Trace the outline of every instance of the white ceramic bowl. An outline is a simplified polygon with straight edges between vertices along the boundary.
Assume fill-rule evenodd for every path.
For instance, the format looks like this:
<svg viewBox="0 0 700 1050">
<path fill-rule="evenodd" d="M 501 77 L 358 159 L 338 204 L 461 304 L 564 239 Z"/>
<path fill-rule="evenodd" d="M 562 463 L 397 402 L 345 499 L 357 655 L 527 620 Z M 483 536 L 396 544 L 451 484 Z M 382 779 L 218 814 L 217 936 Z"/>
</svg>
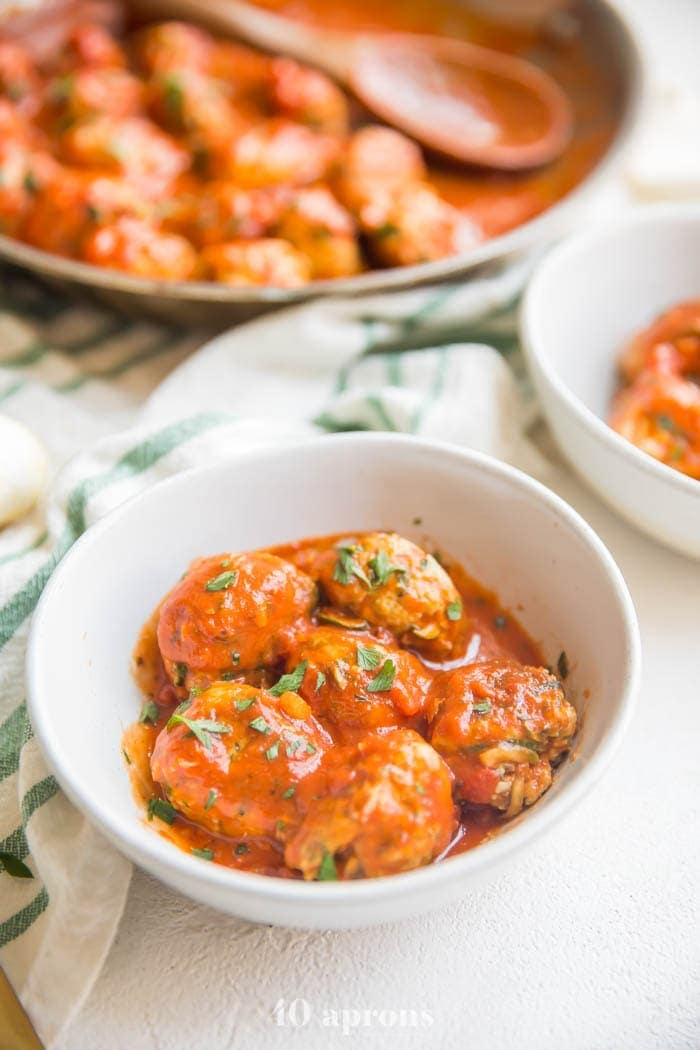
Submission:
<svg viewBox="0 0 700 1050">
<path fill-rule="evenodd" d="M 244 454 L 227 463 L 176 476 L 116 510 L 81 539 L 57 568 L 38 606 L 32 626 L 27 657 L 29 706 L 32 723 L 47 759 L 70 799 L 129 857 L 173 887 L 216 908 L 254 921 L 301 927 L 340 928 L 392 920 L 432 908 L 473 888 L 474 881 L 507 857 L 514 857 L 538 834 L 569 812 L 573 803 L 588 794 L 613 755 L 630 716 L 640 665 L 638 630 L 634 610 L 623 579 L 606 548 L 582 519 L 556 496 L 528 477 L 483 455 L 396 435 L 347 434 Z M 392 527 L 421 541 L 426 535 L 461 560 L 472 574 L 495 590 L 541 644 L 548 663 L 565 650 L 572 666 L 568 683 L 583 720 L 574 755 L 558 772 L 552 790 L 532 809 L 490 841 L 461 856 L 407 874 L 348 883 L 306 883 L 236 872 L 195 858 L 163 839 L 146 823 L 133 798 L 120 749 L 121 734 L 139 711 L 140 701 L 129 671 L 130 656 L 139 627 L 193 556 L 225 549 L 248 549 L 314 534 Z"/>
<path fill-rule="evenodd" d="M 616 362 L 620 349 L 631 336 L 649 324 L 661 311 L 687 298 L 700 298 L 700 206 L 659 206 L 637 211 L 622 221 L 568 239 L 546 257 L 531 280 L 521 310 L 521 338 L 543 411 L 562 451 L 575 469 L 608 503 L 633 524 L 672 547 L 696 558 L 700 557 L 700 483 L 655 460 L 613 431 L 606 422 L 617 381 Z"/>
</svg>

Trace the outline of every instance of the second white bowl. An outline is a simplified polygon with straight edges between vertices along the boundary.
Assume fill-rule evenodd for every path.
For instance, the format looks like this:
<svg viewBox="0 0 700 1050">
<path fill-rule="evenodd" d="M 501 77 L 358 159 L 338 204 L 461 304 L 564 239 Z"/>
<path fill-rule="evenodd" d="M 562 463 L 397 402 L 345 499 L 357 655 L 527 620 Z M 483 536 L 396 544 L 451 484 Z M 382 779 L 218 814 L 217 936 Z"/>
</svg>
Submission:
<svg viewBox="0 0 700 1050">
<path fill-rule="evenodd" d="M 700 206 L 646 208 L 619 222 L 570 238 L 547 256 L 528 285 L 521 312 L 521 338 L 543 411 L 561 449 L 574 468 L 610 505 L 637 527 L 679 551 L 700 559 L 700 482 L 657 461 L 612 430 L 606 422 L 617 381 L 617 357 L 624 344 L 665 309 L 686 299 L 700 298 Z"/>
</svg>

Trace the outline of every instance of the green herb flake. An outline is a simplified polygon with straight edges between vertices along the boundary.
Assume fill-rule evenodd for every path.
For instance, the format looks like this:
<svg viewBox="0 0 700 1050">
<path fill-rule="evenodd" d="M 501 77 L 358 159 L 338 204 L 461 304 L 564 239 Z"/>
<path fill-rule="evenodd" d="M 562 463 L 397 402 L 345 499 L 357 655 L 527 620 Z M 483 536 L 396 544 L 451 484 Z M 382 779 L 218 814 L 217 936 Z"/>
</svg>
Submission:
<svg viewBox="0 0 700 1050">
<path fill-rule="evenodd" d="M 354 556 L 357 550 L 357 547 L 347 546 L 341 546 L 337 548 L 338 554 L 338 559 L 335 566 L 333 574 L 333 579 L 343 585 L 349 584 L 354 576 L 362 582 L 369 590 L 371 587 L 371 583 L 365 572 L 357 562 Z"/>
<path fill-rule="evenodd" d="M 415 526 L 420 526 L 424 523 L 423 522 L 421 517 L 417 517 L 413 518 L 412 523 Z"/>
<path fill-rule="evenodd" d="M 128 753 L 125 749 L 122 749 L 122 753 L 127 765 L 132 765 L 132 760 Z"/>
<path fill-rule="evenodd" d="M 378 649 L 357 645 L 357 663 L 362 669 L 369 670 L 376 670 L 379 666 L 382 660 L 382 654 Z"/>
<path fill-rule="evenodd" d="M 566 680 L 570 671 L 568 658 L 566 652 L 562 651 L 558 657 L 557 668 L 559 676 L 562 680 Z"/>
<path fill-rule="evenodd" d="M 372 693 L 382 692 L 390 689 L 395 677 L 396 670 L 396 666 L 392 659 L 387 659 L 378 673 L 367 686 L 367 690 Z"/>
<path fill-rule="evenodd" d="M 5 851 L 0 851 L 0 863 L 6 872 L 12 877 L 22 879 L 33 879 L 34 876 L 31 870 L 20 858 L 9 852 Z"/>
<path fill-rule="evenodd" d="M 303 659 L 291 673 L 282 675 L 278 682 L 269 689 L 270 693 L 278 697 L 287 692 L 296 692 L 301 685 L 308 665 L 308 661 Z"/>
<path fill-rule="evenodd" d="M 236 855 L 240 856 L 248 853 L 249 849 L 248 845 L 245 843 L 238 843 L 236 846 L 234 851 Z"/>
<path fill-rule="evenodd" d="M 211 734 L 221 735 L 231 733 L 230 727 L 225 724 L 208 719 L 200 719 L 194 720 L 176 712 L 169 720 L 166 726 L 168 730 L 179 724 L 185 725 L 205 749 L 211 749 L 212 743 Z"/>
<path fill-rule="evenodd" d="M 240 653 L 236 651 L 231 651 L 231 658 L 234 665 L 240 665 Z"/>
<path fill-rule="evenodd" d="M 159 708 L 151 699 L 150 701 L 145 702 L 140 712 L 139 722 L 143 724 L 156 724 L 159 717 Z"/>
<path fill-rule="evenodd" d="M 416 792 L 422 796 L 426 795 L 426 791 L 423 785 L 417 782 L 416 787 Z"/>
<path fill-rule="evenodd" d="M 203 686 L 195 686 L 190 689 L 188 700 L 185 704 L 185 710 L 187 706 L 188 707 L 190 702 L 203 692 Z"/>
<path fill-rule="evenodd" d="M 405 581 L 407 575 L 407 571 L 404 567 L 391 563 L 385 551 L 381 550 L 378 554 L 372 557 L 369 562 L 369 566 L 371 574 L 371 587 L 375 589 L 387 583 L 393 574 L 401 578 Z"/>
<path fill-rule="evenodd" d="M 234 701 L 234 705 L 237 711 L 241 712 L 245 711 L 252 706 L 255 702 L 255 697 L 248 698 L 238 699 Z"/>
<path fill-rule="evenodd" d="M 294 795 L 296 787 L 292 786 L 286 789 L 282 795 L 282 799 L 290 799 Z"/>
<path fill-rule="evenodd" d="M 316 752 L 316 747 L 307 740 L 306 737 L 300 736 L 287 743 L 286 750 L 287 757 L 293 757 L 299 751 L 303 749 L 307 754 L 312 754 Z"/>
<path fill-rule="evenodd" d="M 157 796 L 149 799 L 147 815 L 150 822 L 155 816 L 169 825 L 173 825 L 177 812 L 174 807 L 168 802 Z"/>
<path fill-rule="evenodd" d="M 169 75 L 164 82 L 164 100 L 165 106 L 170 114 L 176 119 L 180 119 L 182 115 L 184 96 L 183 88 L 179 80 L 174 75 Z"/>
<path fill-rule="evenodd" d="M 505 627 L 507 622 L 506 617 L 502 616 L 503 615 L 499 615 L 494 618 L 494 623 L 495 627 L 499 630 L 503 630 Z"/>
<path fill-rule="evenodd" d="M 384 238 L 397 235 L 399 232 L 399 227 L 391 223 L 386 223 L 374 230 L 374 235 L 379 238 Z"/>
<path fill-rule="evenodd" d="M 333 854 L 325 851 L 318 870 L 317 881 L 337 881 L 338 877 L 337 870 Z"/>
<path fill-rule="evenodd" d="M 204 860 L 211 861 L 213 860 L 214 854 L 212 850 L 207 848 L 192 848 L 192 854 L 195 856 Z"/>
<path fill-rule="evenodd" d="M 204 805 L 204 810 L 206 811 L 210 810 L 216 801 L 218 796 L 216 790 L 212 788 L 209 792 L 207 799 Z"/>
<path fill-rule="evenodd" d="M 326 681 L 326 675 L 322 671 L 318 671 L 316 679 L 315 692 L 318 693 Z"/>
<path fill-rule="evenodd" d="M 223 572 L 217 576 L 207 581 L 205 585 L 205 590 L 211 592 L 216 592 L 224 590 L 234 585 L 238 578 L 238 572 L 234 570 Z"/>
<path fill-rule="evenodd" d="M 488 701 L 484 701 L 473 705 L 472 710 L 479 714 L 487 714 L 491 712 L 491 705 Z"/>
<path fill-rule="evenodd" d="M 277 740 L 264 752 L 268 761 L 271 761 L 277 758 L 279 753 L 279 740 Z"/>
<path fill-rule="evenodd" d="M 220 674 L 220 680 L 226 682 L 234 680 L 236 676 L 236 672 L 232 671 L 227 671 Z"/>
<path fill-rule="evenodd" d="M 446 608 L 446 614 L 448 619 L 453 622 L 459 620 L 462 614 L 462 604 L 460 599 L 449 604 Z"/>
<path fill-rule="evenodd" d="M 249 727 L 262 734 L 266 734 L 269 733 L 271 728 L 262 716 L 258 716 L 249 723 Z"/>
<path fill-rule="evenodd" d="M 184 684 L 188 670 L 187 664 L 179 662 L 173 665 L 173 681 L 176 686 L 180 686 Z"/>
</svg>

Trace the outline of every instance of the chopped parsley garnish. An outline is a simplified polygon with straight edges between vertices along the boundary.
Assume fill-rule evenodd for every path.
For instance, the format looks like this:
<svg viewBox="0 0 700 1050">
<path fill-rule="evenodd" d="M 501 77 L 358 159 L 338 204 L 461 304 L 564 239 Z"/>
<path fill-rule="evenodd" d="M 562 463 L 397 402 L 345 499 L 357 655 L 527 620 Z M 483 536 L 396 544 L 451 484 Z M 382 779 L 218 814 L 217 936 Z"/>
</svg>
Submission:
<svg viewBox="0 0 700 1050">
<path fill-rule="evenodd" d="M 399 229 L 395 224 L 389 223 L 385 223 L 374 231 L 376 237 L 382 238 L 386 237 L 393 236 L 399 233 Z"/>
<path fill-rule="evenodd" d="M 211 861 L 214 855 L 212 850 L 207 848 L 193 848 L 191 852 L 195 856 L 204 860 Z"/>
<path fill-rule="evenodd" d="M 392 659 L 386 659 L 379 672 L 372 681 L 368 683 L 367 690 L 372 693 L 386 691 L 390 689 L 395 677 L 396 667 Z"/>
<path fill-rule="evenodd" d="M 188 706 L 190 701 L 196 698 L 203 690 L 203 686 L 195 686 L 190 689 L 187 706 Z"/>
<path fill-rule="evenodd" d="M 242 712 L 246 710 L 255 703 L 255 697 L 248 698 L 238 699 L 234 701 L 234 705 L 237 711 Z"/>
<path fill-rule="evenodd" d="M 143 724 L 155 724 L 157 721 L 160 713 L 157 705 L 151 699 L 150 701 L 145 702 L 140 712 L 139 722 Z"/>
<path fill-rule="evenodd" d="M 501 615 L 499 615 L 494 618 L 494 624 L 497 629 L 501 630 L 505 628 L 507 621 L 505 617 Z"/>
<path fill-rule="evenodd" d="M 220 680 L 225 682 L 234 680 L 236 676 L 236 672 L 232 671 L 227 671 L 220 674 Z"/>
<path fill-rule="evenodd" d="M 369 562 L 369 566 L 371 574 L 371 584 L 372 588 L 377 588 L 387 583 L 392 575 L 402 576 L 405 579 L 407 571 L 404 567 L 391 563 L 385 551 L 381 550 L 378 554 L 372 557 Z"/>
<path fill-rule="evenodd" d="M 249 850 L 249 846 L 245 843 L 238 843 L 236 846 L 234 851 L 236 855 L 240 856 L 246 854 Z"/>
<path fill-rule="evenodd" d="M 415 517 L 412 521 L 413 526 L 418 526 L 422 525 L 422 518 L 420 517 Z"/>
<path fill-rule="evenodd" d="M 189 698 L 179 703 L 175 709 L 174 714 L 179 715 L 188 710 L 191 705 L 191 699 Z"/>
<path fill-rule="evenodd" d="M 211 734 L 221 735 L 230 733 L 230 728 L 227 724 L 220 723 L 210 719 L 190 719 L 183 715 L 176 712 L 172 715 L 167 724 L 166 728 L 169 729 L 179 724 L 185 725 L 205 749 L 211 749 L 212 743 Z"/>
<path fill-rule="evenodd" d="M 294 739 L 287 744 L 286 749 L 287 757 L 293 757 L 299 750 L 303 749 L 308 754 L 312 754 L 316 752 L 316 747 L 312 744 L 304 737 L 301 736 Z"/>
<path fill-rule="evenodd" d="M 149 822 L 155 816 L 169 825 L 172 825 L 176 816 L 176 810 L 170 803 L 156 796 L 149 800 L 147 814 Z"/>
<path fill-rule="evenodd" d="M 354 556 L 357 548 L 349 546 L 342 546 L 337 548 L 338 554 L 338 559 L 335 566 L 333 574 L 333 579 L 343 585 L 349 584 L 353 576 L 359 579 L 368 589 L 372 586 L 365 572 L 357 562 Z"/>
<path fill-rule="evenodd" d="M 258 716 L 249 723 L 249 727 L 263 734 L 269 733 L 271 728 L 262 716 Z"/>
<path fill-rule="evenodd" d="M 217 576 L 207 581 L 205 585 L 205 590 L 211 592 L 217 592 L 226 589 L 235 584 L 238 578 L 238 572 L 234 570 L 223 572 Z"/>
<path fill-rule="evenodd" d="M 212 788 L 209 792 L 207 799 L 204 805 L 204 810 L 207 811 L 213 806 L 216 801 L 217 797 L 217 791 Z"/>
<path fill-rule="evenodd" d="M 378 650 L 374 648 L 357 645 L 357 661 L 359 666 L 366 670 L 376 670 L 379 666 L 382 660 L 382 653 Z"/>
<path fill-rule="evenodd" d="M 486 714 L 490 713 L 491 709 L 491 705 L 489 701 L 484 701 L 473 705 L 473 711 L 480 714 Z"/>
<path fill-rule="evenodd" d="M 240 662 L 240 653 L 236 651 L 231 651 L 231 658 L 234 665 L 238 665 Z"/>
<path fill-rule="evenodd" d="M 451 621 L 455 621 L 459 620 L 462 614 L 462 604 L 460 600 L 457 600 L 447 605 L 446 612 L 447 618 Z"/>
<path fill-rule="evenodd" d="M 294 795 L 295 791 L 295 787 L 291 786 L 283 792 L 282 797 L 284 799 L 289 799 Z"/>
<path fill-rule="evenodd" d="M 560 677 L 563 681 L 568 677 L 569 671 L 569 664 L 567 655 L 565 651 L 562 651 L 558 657 L 557 668 Z"/>
<path fill-rule="evenodd" d="M 316 679 L 315 692 L 319 692 L 319 691 L 326 681 L 326 675 L 322 671 L 318 671 Z"/>
<path fill-rule="evenodd" d="M 177 119 L 181 118 L 182 114 L 184 95 L 182 86 L 179 80 L 173 75 L 169 75 L 165 80 L 164 85 L 164 102 L 167 109 L 171 116 Z"/>
<path fill-rule="evenodd" d="M 179 686 L 183 685 L 187 674 L 188 668 L 185 663 L 175 663 L 173 666 L 173 672 L 174 676 L 173 680 L 175 685 Z"/>
<path fill-rule="evenodd" d="M 268 761 L 271 761 L 277 758 L 279 753 L 279 740 L 277 740 L 264 752 Z"/>
<path fill-rule="evenodd" d="M 317 881 L 336 881 L 338 877 L 336 866 L 333 854 L 325 851 L 319 867 Z"/>
<path fill-rule="evenodd" d="M 128 753 L 125 749 L 122 749 L 122 753 L 125 760 L 128 765 L 132 765 L 132 760 Z"/>
<path fill-rule="evenodd" d="M 269 692 L 278 697 L 287 692 L 296 692 L 301 685 L 309 662 L 305 660 L 300 662 L 292 672 L 281 676 L 277 683 L 270 688 Z"/>
<path fill-rule="evenodd" d="M 427 793 L 423 785 L 419 783 L 416 783 L 416 792 L 421 795 L 423 796 Z"/>
<path fill-rule="evenodd" d="M 34 875 L 27 865 L 18 857 L 11 853 L 6 851 L 0 851 L 0 863 L 4 869 L 10 875 L 15 878 L 28 879 L 33 879 Z"/>
</svg>

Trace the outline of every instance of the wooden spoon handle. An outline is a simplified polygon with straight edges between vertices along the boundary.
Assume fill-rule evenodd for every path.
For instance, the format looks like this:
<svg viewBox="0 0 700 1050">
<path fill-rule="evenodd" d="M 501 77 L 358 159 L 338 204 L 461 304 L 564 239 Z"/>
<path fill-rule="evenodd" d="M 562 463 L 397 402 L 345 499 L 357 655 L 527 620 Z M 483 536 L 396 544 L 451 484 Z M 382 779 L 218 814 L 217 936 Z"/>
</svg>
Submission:
<svg viewBox="0 0 700 1050">
<path fill-rule="evenodd" d="M 198 0 L 142 0 L 138 6 L 139 15 L 188 19 L 212 29 L 238 36 L 275 54 L 286 54 L 322 69 L 342 81 L 346 81 L 349 75 L 354 45 L 352 35 L 318 28 L 295 21 L 241 0 L 207 0 L 206 4 Z"/>
</svg>

